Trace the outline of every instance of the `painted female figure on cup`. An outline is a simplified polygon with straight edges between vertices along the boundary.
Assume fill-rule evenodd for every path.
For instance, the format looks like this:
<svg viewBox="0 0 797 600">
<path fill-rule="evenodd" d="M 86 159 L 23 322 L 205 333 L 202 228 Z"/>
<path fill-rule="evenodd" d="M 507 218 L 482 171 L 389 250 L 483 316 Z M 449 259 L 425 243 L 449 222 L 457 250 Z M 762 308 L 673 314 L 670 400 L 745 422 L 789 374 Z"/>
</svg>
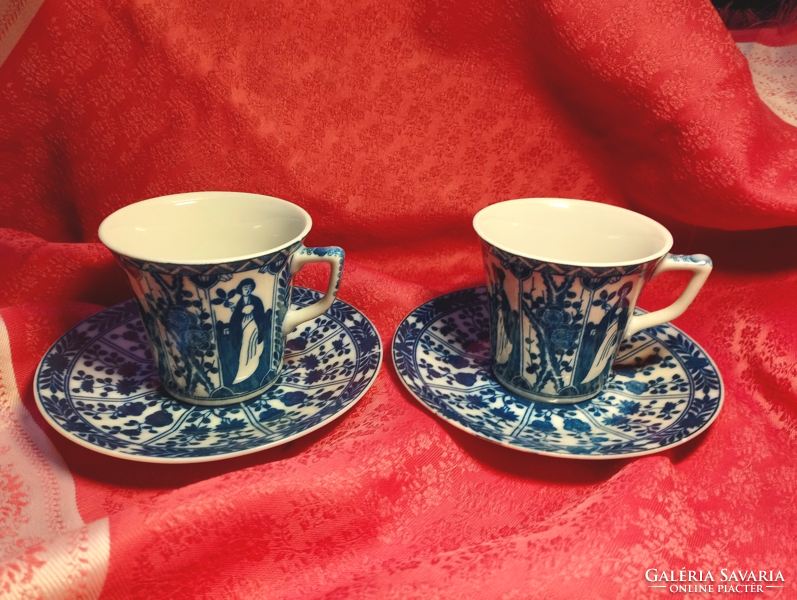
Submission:
<svg viewBox="0 0 797 600">
<path fill-rule="evenodd" d="M 616 301 L 612 305 L 609 301 L 603 302 L 602 309 L 606 312 L 598 323 L 589 322 L 585 324 L 580 348 L 577 357 L 573 379 L 576 383 L 587 384 L 597 378 L 603 373 L 608 362 L 614 359 L 617 347 L 625 330 L 630 314 L 630 303 L 627 297 L 632 289 L 632 283 L 627 281 L 615 292 L 607 296 L 610 301 L 616 294 Z M 582 278 L 582 286 L 586 278 Z M 600 299 L 594 304 L 600 304 Z"/>
<path fill-rule="evenodd" d="M 232 393 L 240 393 L 259 387 L 263 377 L 273 370 L 273 308 L 265 309 L 262 299 L 255 294 L 257 284 L 254 278 L 243 278 L 234 289 L 226 291 L 218 286 L 215 291 L 214 305 L 223 305 L 230 313 L 221 308 L 216 309 L 216 325 L 220 363 L 222 389 Z M 223 321 L 225 313 L 231 315 L 228 322 Z"/>
<path fill-rule="evenodd" d="M 495 277 L 495 281 L 492 286 L 493 297 L 499 300 L 492 305 L 493 312 L 491 316 L 497 326 L 491 329 L 492 336 L 491 345 L 496 363 L 502 365 L 506 363 L 512 364 L 519 364 L 520 358 L 520 345 L 517 340 L 513 341 L 517 334 L 519 324 L 518 311 L 511 306 L 509 299 L 504 288 L 506 275 L 502 269 L 493 265 L 493 273 Z"/>
<path fill-rule="evenodd" d="M 256 287 L 253 279 L 247 278 L 241 281 L 237 289 L 240 297 L 235 307 L 229 324 L 232 349 L 237 351 L 237 368 L 229 370 L 235 374 L 232 384 L 240 383 L 251 377 L 257 369 L 264 350 L 264 338 L 270 319 L 271 310 L 267 315 L 261 300 L 252 293 Z"/>
</svg>

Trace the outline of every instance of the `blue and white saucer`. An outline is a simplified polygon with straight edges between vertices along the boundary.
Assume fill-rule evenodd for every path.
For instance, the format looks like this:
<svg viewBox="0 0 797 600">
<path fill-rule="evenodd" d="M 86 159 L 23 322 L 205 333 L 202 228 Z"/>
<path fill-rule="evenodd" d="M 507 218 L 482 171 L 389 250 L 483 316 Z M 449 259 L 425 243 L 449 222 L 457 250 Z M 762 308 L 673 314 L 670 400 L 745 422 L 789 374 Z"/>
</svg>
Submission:
<svg viewBox="0 0 797 600">
<path fill-rule="evenodd" d="M 162 389 L 135 302 L 130 300 L 99 312 L 72 328 L 49 349 L 37 369 L 34 382 L 35 399 L 46 420 L 60 433 L 78 444 L 101 453 L 136 461 L 172 464 L 213 461 L 247 454 L 288 442 L 311 432 L 351 409 L 373 384 L 381 364 L 382 345 L 375 327 L 359 310 L 338 299 L 325 314 L 300 326 L 288 336 L 282 372 L 276 384 L 257 398 L 242 403 L 217 407 L 195 406 L 171 398 Z M 295 286 L 292 295 L 293 308 L 301 308 L 319 300 L 322 293 Z"/>
<path fill-rule="evenodd" d="M 440 296 L 418 307 L 399 325 L 393 341 L 393 360 L 401 380 L 411 393 L 436 415 L 467 432 L 504 446 L 532 453 L 568 458 L 607 459 L 646 455 L 682 444 L 706 429 L 718 415 L 723 402 L 723 385 L 716 365 L 704 350 L 682 331 L 668 324 L 644 330 L 622 343 L 610 382 L 598 396 L 579 404 L 557 405 L 532 402 L 505 389 L 496 381 L 490 366 L 489 325 L 486 287 L 477 287 Z"/>
</svg>

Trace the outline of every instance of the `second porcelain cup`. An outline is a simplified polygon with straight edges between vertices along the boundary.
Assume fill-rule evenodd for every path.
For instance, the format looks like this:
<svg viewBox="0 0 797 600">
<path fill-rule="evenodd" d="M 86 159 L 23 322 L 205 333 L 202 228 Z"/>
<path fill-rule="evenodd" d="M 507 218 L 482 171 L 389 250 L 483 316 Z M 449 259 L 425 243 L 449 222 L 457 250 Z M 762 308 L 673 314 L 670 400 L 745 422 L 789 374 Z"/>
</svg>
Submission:
<svg viewBox="0 0 797 600">
<path fill-rule="evenodd" d="M 626 209 L 582 200 L 538 198 L 503 201 L 481 210 L 474 218 L 474 227 L 481 239 L 488 286 L 492 367 L 498 381 L 508 389 L 531 400 L 560 404 L 577 403 L 597 395 L 606 384 L 621 341 L 646 328 L 663 324 L 681 315 L 694 299 L 713 268 L 710 258 L 701 254 L 688 256 L 668 254 L 674 240 L 668 230 L 652 219 Z M 694 275 L 680 298 L 668 308 L 642 315 L 634 315 L 635 304 L 646 282 L 667 270 L 689 270 Z"/>
<path fill-rule="evenodd" d="M 321 315 L 333 304 L 340 282 L 345 253 L 338 247 L 306 248 L 302 242 L 313 224 L 307 211 L 284 200 L 253 194 L 226 192 L 200 192 L 159 197 L 130 205 L 105 218 L 99 229 L 100 239 L 113 253 L 129 277 L 164 388 L 177 399 L 199 405 L 226 405 L 256 397 L 276 382 L 282 366 L 285 338 L 297 325 Z M 325 296 L 317 303 L 299 310 L 289 309 L 293 276 L 310 261 L 331 263 L 330 282 Z"/>
</svg>

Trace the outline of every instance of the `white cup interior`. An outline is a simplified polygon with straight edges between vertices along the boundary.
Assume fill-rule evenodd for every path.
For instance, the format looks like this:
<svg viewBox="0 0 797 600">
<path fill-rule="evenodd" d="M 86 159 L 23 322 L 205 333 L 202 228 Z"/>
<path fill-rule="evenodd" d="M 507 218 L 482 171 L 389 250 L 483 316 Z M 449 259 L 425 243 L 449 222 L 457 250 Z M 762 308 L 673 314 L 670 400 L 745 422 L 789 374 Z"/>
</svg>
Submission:
<svg viewBox="0 0 797 600">
<path fill-rule="evenodd" d="M 308 213 L 298 206 L 276 198 L 254 194 L 227 192 L 199 192 L 166 196 L 134 203 L 113 213 L 102 222 L 99 231 L 100 240 L 113 251 L 132 258 L 162 263 L 191 264 L 221 263 L 252 258 L 278 250 L 303 239 L 310 230 L 312 222 Z"/>
<path fill-rule="evenodd" d="M 663 256 L 672 247 L 672 237 L 668 230 L 654 220 L 632 211 L 609 205 L 581 200 L 546 198 L 534 198 L 505 201 L 487 207 L 475 215 L 473 223 L 477 234 L 488 243 L 510 253 L 547 262 L 592 267 L 640 264 Z"/>
</svg>

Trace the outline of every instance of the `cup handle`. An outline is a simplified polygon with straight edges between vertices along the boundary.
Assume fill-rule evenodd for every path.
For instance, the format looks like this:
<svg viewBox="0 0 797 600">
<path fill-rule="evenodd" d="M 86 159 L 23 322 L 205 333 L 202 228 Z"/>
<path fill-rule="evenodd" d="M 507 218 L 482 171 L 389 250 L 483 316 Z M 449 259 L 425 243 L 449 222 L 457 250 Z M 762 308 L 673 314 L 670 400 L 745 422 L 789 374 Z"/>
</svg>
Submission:
<svg viewBox="0 0 797 600">
<path fill-rule="evenodd" d="M 291 275 L 298 273 L 306 264 L 318 262 L 325 262 L 331 265 L 328 288 L 322 299 L 312 305 L 299 309 L 289 309 L 285 316 L 283 324 L 283 336 L 287 336 L 292 330 L 302 323 L 317 317 L 329 309 L 337 296 L 342 274 L 344 262 L 344 251 L 340 248 L 335 246 L 308 248 L 302 245 L 292 256 L 291 265 Z"/>
<path fill-rule="evenodd" d="M 697 295 L 708 277 L 712 269 L 712 261 L 708 256 L 700 254 L 692 255 L 682 255 L 668 254 L 656 267 L 652 274 L 651 279 L 666 271 L 679 270 L 692 271 L 692 278 L 682 294 L 674 303 L 663 309 L 642 315 L 633 315 L 626 330 L 626 338 L 644 329 L 666 323 L 682 315 L 690 305 Z"/>
</svg>

